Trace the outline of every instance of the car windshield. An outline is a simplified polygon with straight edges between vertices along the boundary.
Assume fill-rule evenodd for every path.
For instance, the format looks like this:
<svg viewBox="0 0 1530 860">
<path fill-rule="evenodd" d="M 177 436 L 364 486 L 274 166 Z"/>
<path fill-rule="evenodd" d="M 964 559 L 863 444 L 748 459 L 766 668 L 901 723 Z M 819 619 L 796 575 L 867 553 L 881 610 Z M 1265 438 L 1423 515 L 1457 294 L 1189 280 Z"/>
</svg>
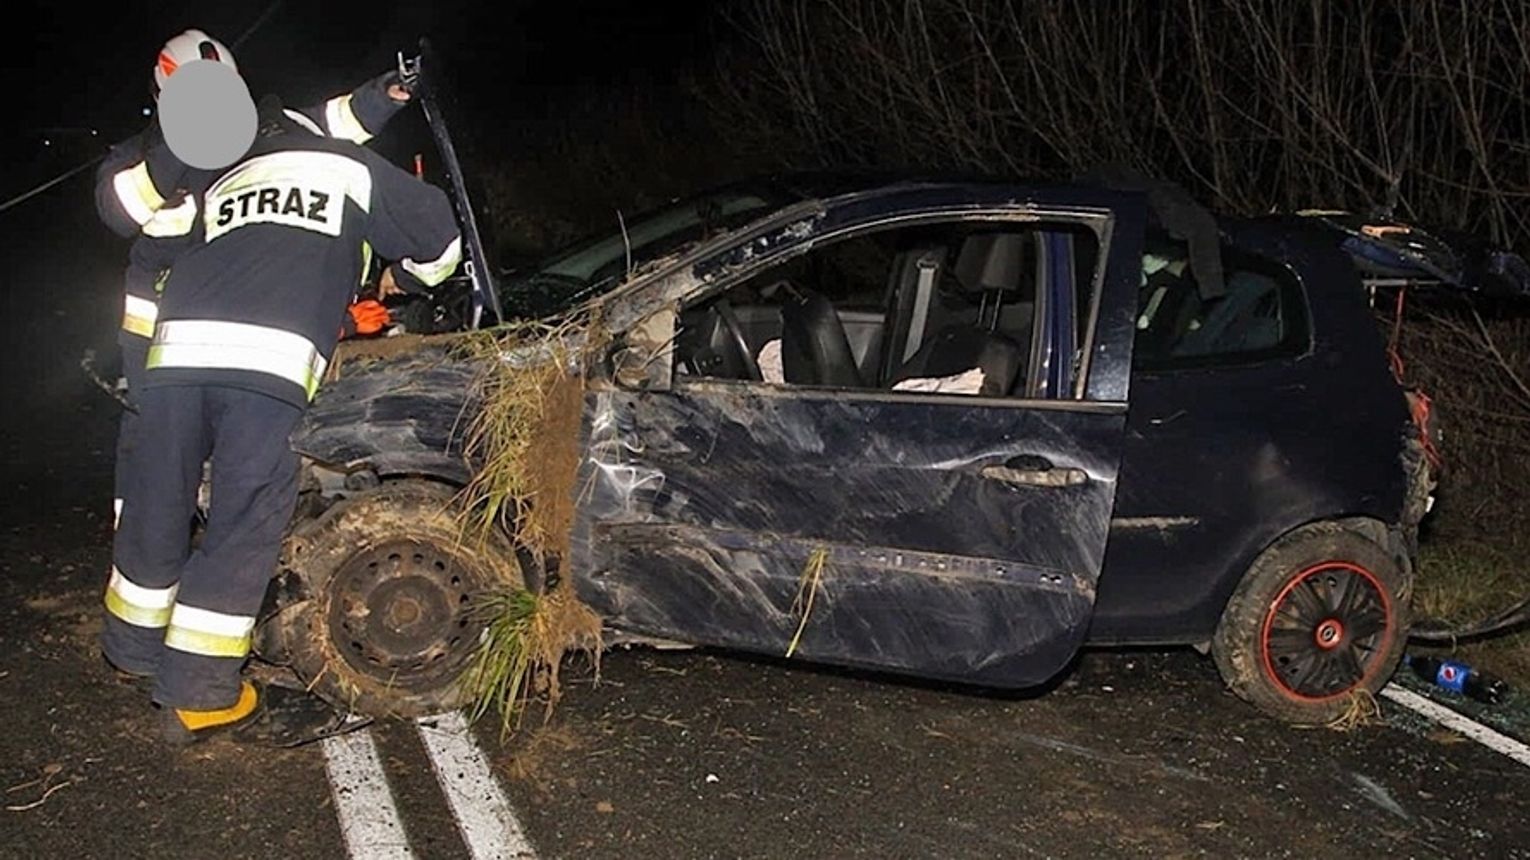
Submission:
<svg viewBox="0 0 1530 860">
<path fill-rule="evenodd" d="M 732 189 L 715 191 L 671 203 L 628 220 L 624 228 L 570 245 L 523 272 L 510 276 L 501 296 L 516 312 L 529 315 L 553 312 L 585 300 L 618 282 L 628 269 L 629 261 L 633 267 L 690 246 L 717 233 L 738 227 L 789 201 L 784 196 L 764 189 Z"/>
<path fill-rule="evenodd" d="M 642 216 L 615 233 L 568 249 L 540 266 L 537 273 L 590 282 L 619 262 L 625 266 L 629 243 L 634 258 L 655 256 L 652 251 L 657 250 L 661 253 L 671 247 L 702 236 L 704 232 L 736 222 L 741 215 L 746 217 L 770 206 L 770 201 L 755 193 L 727 192 L 681 201 Z"/>
</svg>

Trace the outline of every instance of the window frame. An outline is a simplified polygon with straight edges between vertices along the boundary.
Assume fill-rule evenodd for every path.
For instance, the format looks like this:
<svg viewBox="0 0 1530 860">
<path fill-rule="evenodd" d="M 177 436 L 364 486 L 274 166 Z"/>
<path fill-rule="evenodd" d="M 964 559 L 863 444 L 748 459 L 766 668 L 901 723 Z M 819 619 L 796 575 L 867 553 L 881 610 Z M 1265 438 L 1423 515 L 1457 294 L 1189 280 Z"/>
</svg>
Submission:
<svg viewBox="0 0 1530 860">
<path fill-rule="evenodd" d="M 966 406 L 1102 410 L 1125 409 L 1125 402 L 1088 400 L 1087 393 L 1116 218 L 1114 211 L 1089 207 L 1042 207 L 1030 205 L 1022 209 L 961 206 L 940 207 L 834 228 L 791 248 L 730 272 L 728 278 L 707 284 L 680 298 L 672 307 L 675 321 L 687 310 L 711 301 L 760 273 L 831 244 L 869 234 L 903 228 L 955 222 L 1006 223 L 1035 227 L 1051 222 L 1083 228 L 1093 233 L 1097 246 L 1087 311 L 1085 337 L 1076 345 L 1075 370 L 1071 392 L 1035 398 L 1037 367 L 1027 366 L 1026 396 L 997 398 L 963 394 L 897 391 L 881 388 L 850 388 L 801 384 L 779 385 L 758 381 L 690 376 L 670 371 L 666 390 L 703 392 L 709 389 L 731 391 L 744 387 L 773 396 L 839 397 L 844 399 L 962 404 Z M 760 233 L 752 230 L 710 256 L 720 256 L 755 240 Z M 1033 324 L 1029 349 L 1039 336 L 1039 328 Z M 1075 314 L 1083 309 L 1075 303 Z"/>
<path fill-rule="evenodd" d="M 1229 257 L 1253 259 L 1265 268 L 1281 273 L 1276 278 L 1283 322 L 1288 328 L 1293 321 L 1299 324 L 1299 335 L 1286 335 L 1274 346 L 1253 350 L 1178 356 L 1167 355 L 1158 357 L 1150 364 L 1140 364 L 1144 354 L 1137 348 L 1136 327 L 1134 331 L 1131 371 L 1134 376 L 1153 376 L 1191 371 L 1242 369 L 1304 359 L 1312 354 L 1315 344 L 1311 310 L 1306 281 L 1297 269 L 1289 263 L 1259 251 L 1251 250 L 1225 240 L 1220 243 L 1224 275 L 1234 267 L 1228 265 Z M 1295 311 L 1299 318 L 1293 320 L 1290 311 Z M 1140 305 L 1135 313 L 1142 313 Z"/>
</svg>

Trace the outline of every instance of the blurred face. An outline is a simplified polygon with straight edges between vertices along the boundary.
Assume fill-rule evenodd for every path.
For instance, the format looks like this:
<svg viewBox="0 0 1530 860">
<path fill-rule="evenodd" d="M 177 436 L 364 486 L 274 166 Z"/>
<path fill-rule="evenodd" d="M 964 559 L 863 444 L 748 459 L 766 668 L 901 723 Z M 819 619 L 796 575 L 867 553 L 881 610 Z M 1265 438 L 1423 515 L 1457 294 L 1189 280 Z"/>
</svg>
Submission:
<svg viewBox="0 0 1530 860">
<path fill-rule="evenodd" d="M 176 157 L 191 167 L 206 170 L 220 169 L 235 163 L 247 153 L 255 138 L 257 127 L 257 110 L 242 78 L 230 67 L 213 60 L 197 60 L 182 66 L 166 81 L 160 106 L 160 123 L 166 142 Z"/>
</svg>

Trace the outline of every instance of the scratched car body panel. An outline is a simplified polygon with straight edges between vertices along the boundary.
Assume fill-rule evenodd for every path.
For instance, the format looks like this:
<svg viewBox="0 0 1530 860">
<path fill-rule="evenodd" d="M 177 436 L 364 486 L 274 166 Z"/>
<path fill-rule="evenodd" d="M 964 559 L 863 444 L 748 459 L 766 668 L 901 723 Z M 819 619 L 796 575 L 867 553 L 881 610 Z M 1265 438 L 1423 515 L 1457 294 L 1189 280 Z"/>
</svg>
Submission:
<svg viewBox="0 0 1530 860">
<path fill-rule="evenodd" d="M 572 555 L 562 563 L 578 594 L 615 629 L 649 637 L 1005 687 L 1033 686 L 1055 675 L 1084 643 L 1206 643 L 1239 577 L 1274 540 L 1310 522 L 1363 518 L 1410 555 L 1426 499 L 1419 432 L 1389 367 L 1361 276 L 1426 277 L 1449 289 L 1527 292 L 1523 261 L 1497 256 L 1476 265 L 1372 235 L 1344 219 L 1285 217 L 1215 220 L 1220 267 L 1208 267 L 1185 238 L 1163 229 L 1149 194 L 1098 186 L 910 179 L 780 186 L 734 207 L 742 216 L 709 231 L 699 205 L 682 243 L 656 241 L 652 254 L 615 240 L 593 246 L 612 250 L 588 270 L 621 272 L 608 280 L 570 278 L 565 256 L 555 278 L 514 272 L 497 280 L 513 309 L 515 283 L 535 283 L 538 309 L 595 302 L 609 345 L 588 362 Z M 323 389 L 293 443 L 341 495 L 358 474 L 371 482 L 423 475 L 460 486 L 473 466 L 460 456 L 473 368 L 430 345 L 347 372 Z M 736 204 L 738 191 L 707 197 L 707 212 Z M 627 226 L 635 237 L 662 232 L 639 217 Z M 982 387 L 957 390 L 975 367 Z"/>
<path fill-rule="evenodd" d="M 1122 415 L 1009 410 L 998 427 L 984 410 L 954 409 L 937 417 L 918 404 L 863 402 L 711 391 L 670 397 L 606 393 L 594 395 L 587 476 L 591 501 L 581 506 L 574 561 L 580 595 L 600 612 L 638 632 L 765 652 L 783 652 L 794 634 L 803 569 L 818 546 L 828 551 L 812 617 L 797 650 L 804 658 L 1003 683 L 1043 680 L 1070 657 L 1087 625 L 1105 541 Z M 1018 486 L 985 478 L 981 470 L 1021 452 L 1040 452 L 1091 474 L 1089 485 L 1067 488 Z M 898 428 L 867 439 L 866 427 Z"/>
</svg>

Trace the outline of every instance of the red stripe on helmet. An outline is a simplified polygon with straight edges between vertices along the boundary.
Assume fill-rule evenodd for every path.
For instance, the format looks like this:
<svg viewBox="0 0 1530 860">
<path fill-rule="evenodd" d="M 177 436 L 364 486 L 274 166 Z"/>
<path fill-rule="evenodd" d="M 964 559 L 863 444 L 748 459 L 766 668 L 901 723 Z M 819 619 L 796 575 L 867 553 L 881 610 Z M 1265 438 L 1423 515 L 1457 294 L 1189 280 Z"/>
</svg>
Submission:
<svg viewBox="0 0 1530 860">
<path fill-rule="evenodd" d="M 172 74 L 178 68 L 178 63 L 167 52 L 160 52 L 158 59 L 158 65 L 161 72 L 167 77 Z"/>
</svg>

